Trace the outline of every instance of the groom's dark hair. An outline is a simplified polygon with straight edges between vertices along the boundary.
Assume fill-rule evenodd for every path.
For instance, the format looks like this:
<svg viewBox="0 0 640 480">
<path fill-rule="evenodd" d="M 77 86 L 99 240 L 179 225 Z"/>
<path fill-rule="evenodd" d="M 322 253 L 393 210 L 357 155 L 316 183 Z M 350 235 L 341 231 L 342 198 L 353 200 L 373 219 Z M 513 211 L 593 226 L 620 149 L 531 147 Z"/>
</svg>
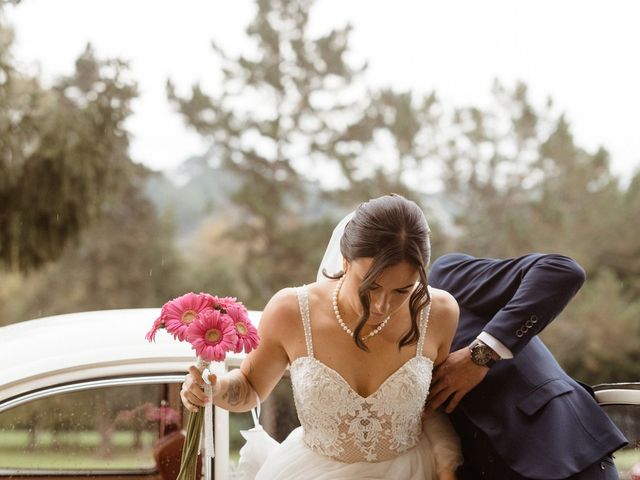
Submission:
<svg viewBox="0 0 640 480">
<path fill-rule="evenodd" d="M 361 332 L 370 314 L 370 303 L 369 290 L 383 270 L 405 261 L 418 269 L 419 276 L 419 284 L 412 293 L 409 303 L 411 316 L 411 327 L 400 340 L 399 347 L 416 343 L 419 337 L 418 319 L 420 312 L 431 300 L 427 287 L 428 283 L 427 274 L 431 251 L 430 244 L 430 230 L 422 209 L 415 203 L 398 194 L 389 194 L 360 204 L 353 217 L 346 225 L 340 244 L 340 249 L 343 257 L 350 262 L 358 258 L 373 258 L 370 268 L 363 279 L 359 289 L 359 295 L 363 308 L 363 313 L 353 333 L 356 345 L 363 350 L 369 350 L 361 339 Z M 339 272 L 334 278 L 339 278 L 345 272 Z"/>
</svg>

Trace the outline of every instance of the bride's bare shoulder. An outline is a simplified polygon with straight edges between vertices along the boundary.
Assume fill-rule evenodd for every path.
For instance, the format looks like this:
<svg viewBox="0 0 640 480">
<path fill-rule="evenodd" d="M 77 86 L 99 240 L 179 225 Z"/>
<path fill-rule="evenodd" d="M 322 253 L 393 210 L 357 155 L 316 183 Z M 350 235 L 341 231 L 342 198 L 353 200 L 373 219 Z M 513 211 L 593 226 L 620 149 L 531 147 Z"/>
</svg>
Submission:
<svg viewBox="0 0 640 480">
<path fill-rule="evenodd" d="M 301 320 L 301 310 L 298 296 L 299 294 L 298 288 L 294 287 L 289 287 L 278 291 L 269 301 L 265 307 L 261 317 L 260 324 L 270 329 L 277 329 L 281 334 L 290 332 L 298 327 L 302 325 Z M 322 281 L 309 284 L 303 287 L 308 295 L 309 302 L 315 304 L 318 297 L 326 296 L 328 282 Z"/>
<path fill-rule="evenodd" d="M 435 324 L 437 329 L 443 332 L 443 337 L 451 339 L 457 327 L 459 315 L 459 309 L 458 304 L 454 297 L 448 292 L 444 290 L 434 288 L 430 288 L 431 296 L 430 325 Z"/>
<path fill-rule="evenodd" d="M 286 332 L 290 331 L 292 326 L 300 323 L 300 311 L 299 307 L 297 289 L 292 287 L 288 287 L 281 290 L 274 294 L 265 307 L 261 315 L 260 324 L 261 329 L 267 328 L 271 331 Z"/>
<path fill-rule="evenodd" d="M 458 306 L 457 302 L 453 296 L 447 291 L 433 287 L 429 287 L 432 299 L 432 308 L 440 309 L 445 310 L 457 310 Z"/>
</svg>

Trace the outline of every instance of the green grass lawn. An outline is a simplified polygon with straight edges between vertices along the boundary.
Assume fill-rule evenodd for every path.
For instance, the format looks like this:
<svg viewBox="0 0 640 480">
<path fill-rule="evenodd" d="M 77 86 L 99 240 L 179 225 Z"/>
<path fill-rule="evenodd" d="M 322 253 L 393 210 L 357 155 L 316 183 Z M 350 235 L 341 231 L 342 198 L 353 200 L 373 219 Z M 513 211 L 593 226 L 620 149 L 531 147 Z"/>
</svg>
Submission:
<svg viewBox="0 0 640 480">
<path fill-rule="evenodd" d="M 75 432 L 59 433 L 56 444 L 54 436 L 51 432 L 40 432 L 37 437 L 35 448 L 28 450 L 29 432 L 25 431 L 5 432 L 0 435 L 0 468 L 22 467 L 37 468 L 75 468 L 88 469 L 151 468 L 155 466 L 151 447 L 156 437 L 151 432 L 143 432 L 141 439 L 141 448 L 137 450 L 133 448 L 134 438 L 133 432 L 121 431 L 112 433 L 110 455 L 106 456 L 100 453 L 100 436 L 98 432 Z"/>
<path fill-rule="evenodd" d="M 99 432 L 93 431 L 83 431 L 79 432 L 63 432 L 58 434 L 57 442 L 61 446 L 68 445 L 86 447 L 97 447 L 100 443 L 100 436 Z M 9 447 L 25 448 L 29 440 L 29 431 L 17 430 L 15 431 L 3 432 L 0 436 L 0 448 Z M 134 436 L 133 432 L 127 431 L 117 431 L 112 434 L 111 439 L 112 445 L 117 448 L 130 448 L 133 444 L 134 440 Z M 49 448 L 53 446 L 54 442 L 54 436 L 51 431 L 38 432 L 36 443 L 38 447 Z M 141 442 L 143 446 L 150 446 L 158 436 L 150 432 L 142 432 L 141 437 Z"/>
<path fill-rule="evenodd" d="M 153 468 L 155 464 L 152 454 L 152 445 L 157 437 L 149 432 L 143 432 L 141 439 L 142 448 L 137 451 L 132 448 L 134 441 L 133 432 L 125 431 L 113 432 L 111 439 L 111 457 L 99 456 L 100 435 L 96 431 L 59 433 L 57 445 L 54 444 L 54 435 L 50 432 L 40 432 L 37 438 L 36 447 L 28 452 L 29 431 L 4 431 L 0 436 L 0 468 L 84 469 L 120 469 L 125 468 L 142 469 Z M 615 462 L 623 477 L 635 463 L 640 462 L 640 448 L 630 448 L 615 453 Z M 238 451 L 232 447 L 230 454 L 230 463 L 235 464 L 238 459 Z"/>
<path fill-rule="evenodd" d="M 0 466 L 4 468 L 55 469 L 84 469 L 101 470 L 124 469 L 146 469 L 155 467 L 155 462 L 149 451 L 145 454 L 119 454 L 114 458 L 106 459 L 86 454 L 79 454 L 44 452 L 40 451 L 31 453 L 17 452 L 8 452 L 0 451 Z"/>
</svg>

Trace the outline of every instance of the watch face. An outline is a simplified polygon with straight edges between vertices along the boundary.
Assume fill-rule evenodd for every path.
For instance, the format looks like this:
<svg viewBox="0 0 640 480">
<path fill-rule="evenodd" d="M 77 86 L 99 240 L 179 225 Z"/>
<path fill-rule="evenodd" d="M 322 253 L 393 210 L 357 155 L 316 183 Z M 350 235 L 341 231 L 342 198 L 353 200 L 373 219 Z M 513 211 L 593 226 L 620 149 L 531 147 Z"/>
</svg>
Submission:
<svg viewBox="0 0 640 480">
<path fill-rule="evenodd" d="M 486 345 L 480 344 L 476 344 L 471 349 L 471 356 L 473 362 L 479 365 L 485 365 L 492 360 L 493 350 Z"/>
</svg>

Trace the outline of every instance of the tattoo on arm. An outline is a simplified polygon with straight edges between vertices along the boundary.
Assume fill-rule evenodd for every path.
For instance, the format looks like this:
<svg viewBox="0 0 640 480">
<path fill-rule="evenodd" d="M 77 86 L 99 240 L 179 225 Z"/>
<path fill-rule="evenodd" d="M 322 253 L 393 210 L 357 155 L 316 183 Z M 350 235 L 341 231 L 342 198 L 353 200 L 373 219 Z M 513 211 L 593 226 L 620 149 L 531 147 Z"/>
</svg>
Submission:
<svg viewBox="0 0 640 480">
<path fill-rule="evenodd" d="M 226 391 L 221 397 L 231 406 L 243 405 L 248 403 L 251 395 L 251 386 L 242 378 L 234 378 L 230 379 L 228 387 Z"/>
</svg>

